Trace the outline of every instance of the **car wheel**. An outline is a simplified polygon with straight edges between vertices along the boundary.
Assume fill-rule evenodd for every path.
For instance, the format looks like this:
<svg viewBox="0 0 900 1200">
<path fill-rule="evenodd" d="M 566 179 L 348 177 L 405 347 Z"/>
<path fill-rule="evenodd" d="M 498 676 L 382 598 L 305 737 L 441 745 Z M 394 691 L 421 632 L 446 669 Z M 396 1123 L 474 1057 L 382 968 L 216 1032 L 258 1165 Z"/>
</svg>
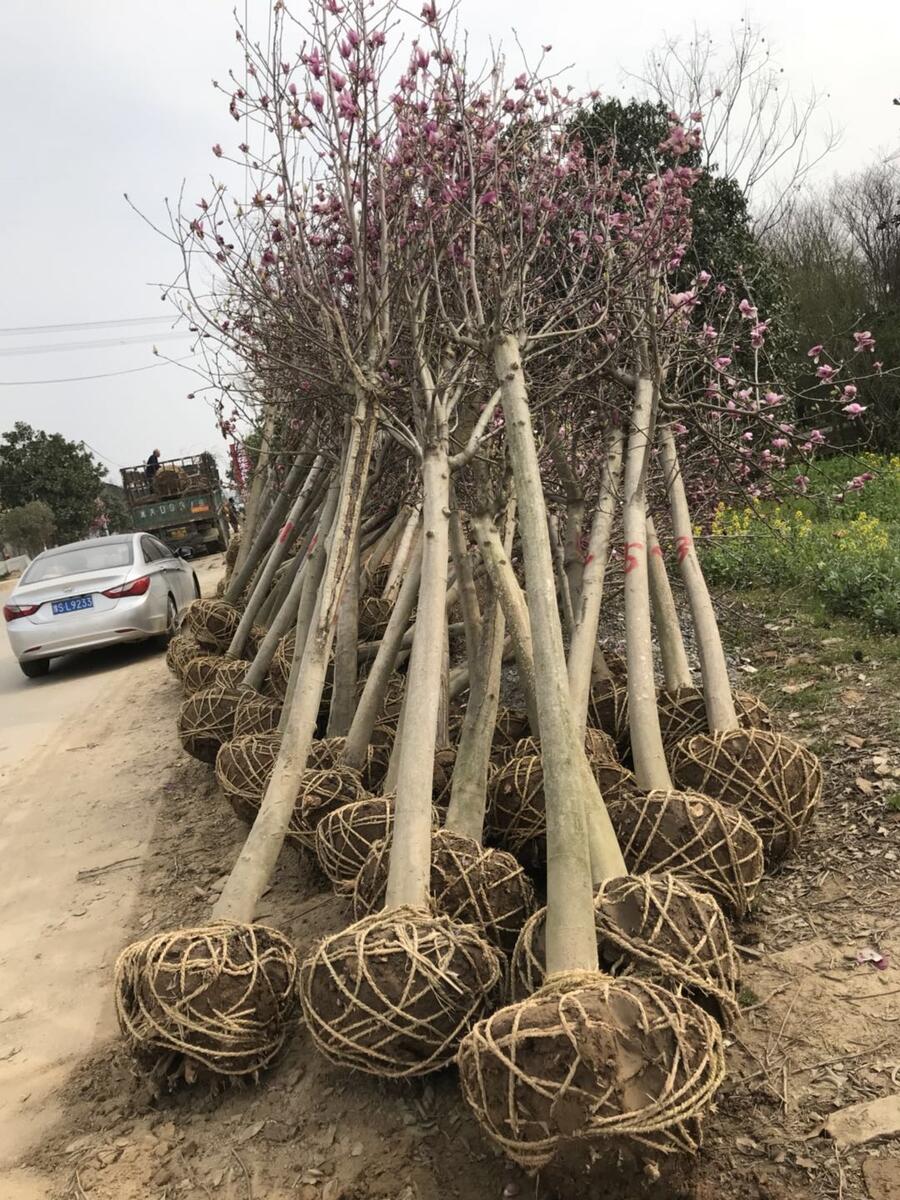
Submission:
<svg viewBox="0 0 900 1200">
<path fill-rule="evenodd" d="M 167 649 L 170 641 L 176 632 L 177 628 L 177 608 L 173 599 L 170 595 L 167 600 L 167 622 L 165 631 L 153 639 L 157 645 L 162 650 Z"/>
<path fill-rule="evenodd" d="M 45 676 L 49 672 L 50 664 L 50 659 L 21 661 L 20 660 L 19 665 L 24 675 L 29 678 L 37 678 Z"/>
<path fill-rule="evenodd" d="M 196 573 L 192 573 L 193 581 L 194 594 L 197 599 L 201 598 L 201 589 Z"/>
</svg>

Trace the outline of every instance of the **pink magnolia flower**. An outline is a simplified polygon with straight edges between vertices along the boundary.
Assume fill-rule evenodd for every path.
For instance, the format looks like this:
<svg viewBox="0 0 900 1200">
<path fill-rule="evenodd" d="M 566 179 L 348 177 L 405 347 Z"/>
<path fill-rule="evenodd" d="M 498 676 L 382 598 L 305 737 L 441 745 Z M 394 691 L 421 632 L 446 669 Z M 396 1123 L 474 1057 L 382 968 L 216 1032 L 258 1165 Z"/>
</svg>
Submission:
<svg viewBox="0 0 900 1200">
<path fill-rule="evenodd" d="M 752 305 L 748 299 L 745 298 L 740 301 L 739 310 L 744 319 L 749 319 L 756 320 L 758 315 L 758 311 L 756 307 Z"/>
<path fill-rule="evenodd" d="M 330 72 L 331 81 L 336 90 L 340 91 L 344 89 L 347 81 L 345 76 L 336 70 L 332 69 Z"/>
<path fill-rule="evenodd" d="M 858 390 L 856 386 L 851 384 L 846 384 L 843 389 L 843 398 L 848 401 L 852 401 L 856 398 Z"/>
<path fill-rule="evenodd" d="M 866 350 L 874 350 L 875 344 L 875 340 L 870 331 L 860 331 L 853 334 L 855 345 L 855 350 L 858 352 Z"/>
<path fill-rule="evenodd" d="M 712 276 L 706 271 L 701 269 L 696 278 L 696 283 L 701 286 L 704 286 L 710 282 Z"/>
<path fill-rule="evenodd" d="M 771 391 L 765 392 L 764 400 L 766 404 L 772 407 L 780 405 L 784 400 L 784 395 Z"/>
<path fill-rule="evenodd" d="M 873 368 L 876 374 L 882 374 L 883 364 L 881 361 L 875 361 L 873 364 Z"/>
<path fill-rule="evenodd" d="M 223 152 L 222 148 L 220 144 L 216 143 L 212 148 L 213 153 L 217 158 L 222 157 Z"/>
<path fill-rule="evenodd" d="M 826 439 L 822 431 L 818 429 L 813 429 L 809 435 L 810 442 L 814 445 L 821 445 L 825 443 Z"/>
<path fill-rule="evenodd" d="M 759 348 L 763 346 L 765 339 L 765 335 L 768 329 L 768 322 L 758 322 L 751 328 L 750 335 L 751 346 L 754 348 Z"/>
<path fill-rule="evenodd" d="M 714 340 L 719 336 L 717 331 L 710 323 L 704 323 L 702 330 L 702 336 L 710 341 Z"/>
<path fill-rule="evenodd" d="M 777 449 L 786 449 L 790 444 L 789 439 L 782 437 L 772 438 L 771 445 Z"/>
<path fill-rule="evenodd" d="M 318 112 L 322 112 L 324 107 L 325 98 L 323 94 L 317 91 L 313 91 L 309 93 L 309 100 L 313 107 Z"/>
<path fill-rule="evenodd" d="M 834 368 L 827 364 L 823 364 L 817 368 L 816 373 L 817 378 L 826 383 L 830 382 L 836 373 Z"/>
<path fill-rule="evenodd" d="M 822 344 L 816 344 L 807 351 L 807 356 L 813 359 L 817 364 L 824 348 Z"/>
<path fill-rule="evenodd" d="M 498 194 L 496 190 L 487 190 L 479 198 L 479 204 L 482 206 L 490 206 L 496 203 L 498 199 Z"/>
<path fill-rule="evenodd" d="M 727 356 L 718 356 L 713 363 L 713 367 L 720 372 L 725 371 L 732 361 L 731 357 Z"/>
<path fill-rule="evenodd" d="M 428 23 L 434 23 L 437 18 L 437 12 L 435 4 L 430 1 L 432 0 L 426 0 L 426 2 L 423 6 L 421 12 L 422 18 Z"/>
<path fill-rule="evenodd" d="M 801 474 L 796 476 L 793 481 L 797 490 L 802 493 L 807 493 L 809 482 L 809 477 Z"/>
<path fill-rule="evenodd" d="M 352 119 L 359 113 L 355 102 L 351 94 L 345 90 L 340 93 L 338 100 L 338 106 L 341 116 L 347 119 Z"/>
<path fill-rule="evenodd" d="M 856 418 L 866 411 L 867 406 L 863 406 L 856 402 L 853 402 L 843 406 L 842 411 L 848 414 L 848 416 L 851 420 Z"/>
</svg>

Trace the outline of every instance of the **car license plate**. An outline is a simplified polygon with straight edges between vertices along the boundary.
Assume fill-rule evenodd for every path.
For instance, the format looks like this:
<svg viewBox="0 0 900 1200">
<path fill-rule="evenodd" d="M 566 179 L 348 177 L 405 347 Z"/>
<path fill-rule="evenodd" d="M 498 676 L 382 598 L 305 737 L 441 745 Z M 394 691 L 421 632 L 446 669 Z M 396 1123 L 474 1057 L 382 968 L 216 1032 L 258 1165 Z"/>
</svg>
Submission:
<svg viewBox="0 0 900 1200">
<path fill-rule="evenodd" d="M 86 595 L 52 602 L 52 610 L 53 614 L 59 614 L 72 612 L 93 607 L 93 600 L 92 596 Z"/>
</svg>

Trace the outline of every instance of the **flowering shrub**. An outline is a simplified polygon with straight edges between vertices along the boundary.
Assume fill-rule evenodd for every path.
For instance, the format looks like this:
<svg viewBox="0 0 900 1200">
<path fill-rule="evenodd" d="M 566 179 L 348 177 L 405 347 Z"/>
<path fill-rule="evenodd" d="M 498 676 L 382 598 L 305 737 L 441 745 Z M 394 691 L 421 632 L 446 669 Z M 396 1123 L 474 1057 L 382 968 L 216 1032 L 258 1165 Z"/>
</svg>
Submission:
<svg viewBox="0 0 900 1200">
<path fill-rule="evenodd" d="M 711 581 L 730 586 L 787 589 L 800 587 L 832 613 L 854 617 L 879 630 L 900 634 L 900 456 L 887 460 L 870 456 L 864 466 L 873 470 L 874 480 L 864 488 L 845 490 L 848 459 L 836 459 L 821 467 L 842 488 L 824 501 L 798 500 L 786 505 L 755 502 L 741 509 L 717 506 L 707 536 L 700 538 L 704 567 Z M 848 460 L 856 468 L 859 460 Z"/>
</svg>

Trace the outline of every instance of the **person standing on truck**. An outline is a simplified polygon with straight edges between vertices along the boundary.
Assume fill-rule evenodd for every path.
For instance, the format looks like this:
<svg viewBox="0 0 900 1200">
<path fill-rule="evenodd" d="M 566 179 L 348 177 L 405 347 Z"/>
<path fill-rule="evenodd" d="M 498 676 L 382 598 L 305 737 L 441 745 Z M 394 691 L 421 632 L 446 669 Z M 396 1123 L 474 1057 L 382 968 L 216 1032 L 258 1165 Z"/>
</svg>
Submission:
<svg viewBox="0 0 900 1200">
<path fill-rule="evenodd" d="M 145 470 L 145 475 L 148 483 L 152 486 L 155 476 L 159 470 L 159 457 L 160 453 L 159 449 L 154 449 L 147 460 Z"/>
</svg>

